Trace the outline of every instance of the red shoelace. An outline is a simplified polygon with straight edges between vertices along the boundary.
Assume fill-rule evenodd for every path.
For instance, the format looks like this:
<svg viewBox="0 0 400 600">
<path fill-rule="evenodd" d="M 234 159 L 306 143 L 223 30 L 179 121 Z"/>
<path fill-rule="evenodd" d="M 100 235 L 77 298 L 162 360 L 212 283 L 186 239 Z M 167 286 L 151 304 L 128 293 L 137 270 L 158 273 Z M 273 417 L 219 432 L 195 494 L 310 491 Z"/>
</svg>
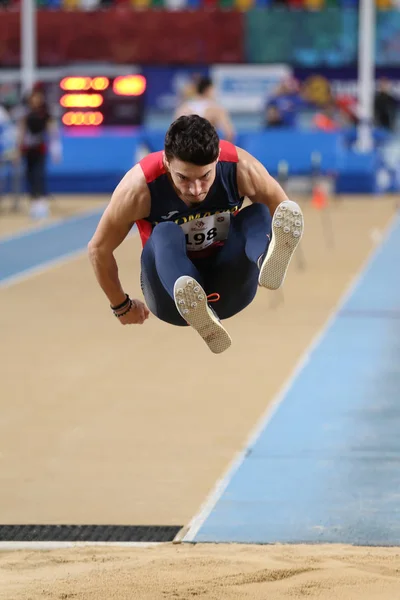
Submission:
<svg viewBox="0 0 400 600">
<path fill-rule="evenodd" d="M 211 303 L 216 302 L 220 300 L 220 295 L 217 293 L 212 293 L 208 295 L 207 296 L 207 301 Z"/>
</svg>

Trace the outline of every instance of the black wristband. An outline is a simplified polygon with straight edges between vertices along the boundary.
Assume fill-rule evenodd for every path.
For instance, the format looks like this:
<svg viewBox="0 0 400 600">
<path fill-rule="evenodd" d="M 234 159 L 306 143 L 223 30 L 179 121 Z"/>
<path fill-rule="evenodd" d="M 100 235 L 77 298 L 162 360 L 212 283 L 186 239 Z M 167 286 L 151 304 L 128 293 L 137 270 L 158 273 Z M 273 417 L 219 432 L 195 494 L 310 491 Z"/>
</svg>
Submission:
<svg viewBox="0 0 400 600">
<path fill-rule="evenodd" d="M 125 294 L 126 296 L 125 300 L 119 305 L 115 306 L 110 305 L 110 306 L 113 311 L 121 309 L 127 305 L 129 304 L 130 299 L 128 294 Z"/>
</svg>

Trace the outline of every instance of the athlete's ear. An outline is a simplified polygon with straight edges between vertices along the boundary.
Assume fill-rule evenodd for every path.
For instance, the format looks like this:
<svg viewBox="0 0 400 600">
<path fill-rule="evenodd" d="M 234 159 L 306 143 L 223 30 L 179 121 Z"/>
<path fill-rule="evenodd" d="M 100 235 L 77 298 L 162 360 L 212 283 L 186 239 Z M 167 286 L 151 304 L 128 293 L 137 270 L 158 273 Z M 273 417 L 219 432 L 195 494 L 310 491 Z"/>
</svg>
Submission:
<svg viewBox="0 0 400 600">
<path fill-rule="evenodd" d="M 162 158 L 164 166 L 165 166 L 168 171 L 170 167 L 170 166 L 165 154 L 165 152 L 163 152 Z"/>
<path fill-rule="evenodd" d="M 219 151 L 217 161 L 218 162 L 220 158 L 221 148 L 219 148 Z"/>
</svg>

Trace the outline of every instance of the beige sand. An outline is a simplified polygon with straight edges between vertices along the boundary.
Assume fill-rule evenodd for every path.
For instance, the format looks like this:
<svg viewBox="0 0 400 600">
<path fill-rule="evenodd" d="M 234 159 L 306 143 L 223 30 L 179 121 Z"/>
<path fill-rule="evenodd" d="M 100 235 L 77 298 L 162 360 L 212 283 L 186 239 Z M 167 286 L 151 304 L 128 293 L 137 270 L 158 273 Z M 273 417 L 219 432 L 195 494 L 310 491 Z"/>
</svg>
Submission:
<svg viewBox="0 0 400 600">
<path fill-rule="evenodd" d="M 88 548 L 71 550 L 0 553 L 0 600 L 187 600 L 198 598 L 202 600 L 279 600 L 309 598 L 320 600 L 397 600 L 400 596 L 400 548 L 359 548 L 338 545 L 308 546 L 266 546 L 214 545 L 180 546 L 166 545 L 143 549 L 98 549 Z"/>
</svg>

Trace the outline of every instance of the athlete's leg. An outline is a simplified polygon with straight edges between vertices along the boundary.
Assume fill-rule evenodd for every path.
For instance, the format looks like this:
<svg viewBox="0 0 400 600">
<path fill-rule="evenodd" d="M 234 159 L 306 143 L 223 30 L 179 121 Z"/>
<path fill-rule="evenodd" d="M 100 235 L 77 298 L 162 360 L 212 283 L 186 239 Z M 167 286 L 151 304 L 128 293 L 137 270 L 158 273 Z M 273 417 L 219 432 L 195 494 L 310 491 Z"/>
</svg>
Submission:
<svg viewBox="0 0 400 600">
<path fill-rule="evenodd" d="M 210 348 L 213 353 L 221 353 L 231 345 L 231 339 L 208 304 L 206 294 L 203 288 L 203 278 L 199 271 L 188 257 L 186 251 L 186 240 L 182 229 L 174 223 L 164 223 L 156 226 L 152 234 L 143 249 L 141 262 L 142 266 L 141 280 L 143 293 L 147 304 L 152 313 L 162 320 L 174 325 L 180 326 L 189 324 L 198 332 Z"/>
<path fill-rule="evenodd" d="M 251 303 L 257 291 L 259 272 L 259 258 L 265 254 L 269 244 L 271 233 L 271 216 L 267 207 L 259 203 L 254 203 L 240 211 L 236 216 L 231 219 L 229 234 L 224 246 L 204 273 L 205 287 L 208 293 L 217 292 L 221 298 L 212 306 L 221 319 L 229 318 L 242 310 Z"/>
<path fill-rule="evenodd" d="M 142 290 L 149 310 L 160 319 L 174 325 L 185 326 L 186 322 L 180 315 L 176 307 L 174 296 L 174 284 L 182 276 L 190 276 L 202 285 L 202 279 L 198 270 L 187 256 L 185 235 L 180 227 L 174 223 L 169 222 L 157 225 L 154 229 L 142 252 L 141 261 L 141 276 Z"/>
<path fill-rule="evenodd" d="M 264 205 L 256 203 L 244 209 L 232 219 L 228 239 L 209 272 L 204 275 L 207 292 L 215 291 L 220 294 L 220 299 L 215 305 L 215 310 L 221 319 L 229 318 L 244 309 L 253 299 L 257 291 L 258 284 L 271 290 L 279 288 L 283 283 L 292 256 L 302 236 L 304 223 L 300 207 L 294 202 L 287 200 L 279 205 L 274 214 L 272 221 L 269 211 Z"/>
</svg>

